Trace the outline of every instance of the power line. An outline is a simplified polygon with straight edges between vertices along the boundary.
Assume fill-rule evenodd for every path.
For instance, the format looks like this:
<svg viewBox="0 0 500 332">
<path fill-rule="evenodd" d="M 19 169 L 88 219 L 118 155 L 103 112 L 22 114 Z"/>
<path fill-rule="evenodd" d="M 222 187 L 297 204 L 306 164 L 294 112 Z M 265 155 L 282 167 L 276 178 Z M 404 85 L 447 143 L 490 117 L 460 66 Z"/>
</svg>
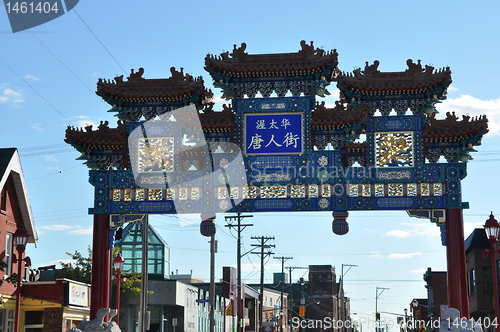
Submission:
<svg viewBox="0 0 500 332">
<path fill-rule="evenodd" d="M 27 85 L 43 100 L 49 105 L 58 113 L 64 118 L 71 124 L 73 125 L 72 121 L 70 120 L 60 111 L 44 97 L 34 88 L 22 77 L 12 68 L 5 62 L 0 58 L 0 61 L 8 68 L 19 78 Z"/>
<path fill-rule="evenodd" d="M 87 24 L 74 8 L 73 9 L 73 10 L 75 13 L 87 28 L 101 45 L 115 62 L 122 70 L 125 74 L 126 75 L 128 74 L 116 59 L 111 53 L 105 46 L 93 31 Z"/>
<path fill-rule="evenodd" d="M 33 38 L 44 48 L 60 63 L 81 83 L 85 86 L 87 90 L 91 92 L 93 96 L 96 96 L 89 86 L 84 82 L 83 78 L 82 78 L 77 74 L 67 65 L 49 49 L 45 44 L 32 33 L 30 29 L 26 29 L 26 30 L 31 36 Z"/>
<path fill-rule="evenodd" d="M 35 180 L 51 176 L 58 174 L 60 174 L 72 169 L 77 168 L 75 167 L 79 167 L 82 165 L 77 165 L 63 170 L 57 171 L 59 172 L 49 174 L 35 178 L 27 179 L 26 182 Z"/>
</svg>

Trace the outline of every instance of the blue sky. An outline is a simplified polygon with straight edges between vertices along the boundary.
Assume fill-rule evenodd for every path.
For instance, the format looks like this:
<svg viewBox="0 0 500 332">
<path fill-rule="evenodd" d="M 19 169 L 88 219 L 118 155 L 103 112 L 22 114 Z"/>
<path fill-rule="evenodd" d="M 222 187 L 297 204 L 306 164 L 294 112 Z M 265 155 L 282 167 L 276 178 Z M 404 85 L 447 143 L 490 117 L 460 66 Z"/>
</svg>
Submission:
<svg viewBox="0 0 500 332">
<path fill-rule="evenodd" d="M 92 205 L 93 191 L 88 181 L 88 169 L 76 160 L 79 154 L 63 143 L 66 125 L 83 126 L 107 119 L 113 126 L 117 121 L 107 111 L 110 107 L 94 94 L 98 77 L 109 79 L 143 66 L 146 78 L 169 77 L 172 65 L 196 76 L 202 75 L 209 88 L 212 80 L 203 68 L 206 54 L 218 54 L 244 42 L 250 54 L 297 52 L 302 39 L 315 42 L 315 46 L 339 51 L 339 69 L 347 72 L 379 59 L 381 71 L 404 71 L 409 58 L 439 67 L 451 66 L 453 80 L 447 100 L 437 106 L 442 118 L 447 111 L 472 115 L 488 114 L 490 131 L 469 163 L 468 176 L 463 182 L 463 200 L 470 202 L 470 209 L 465 211 L 466 236 L 475 227 L 480 227 L 491 211 L 500 210 L 497 203 L 500 132 L 500 67 L 498 63 L 500 21 L 498 17 L 500 3 L 496 1 L 424 1 L 416 2 L 394 1 L 258 1 L 246 2 L 224 1 L 150 1 L 146 2 L 109 0 L 104 2 L 81 1 L 74 10 L 52 21 L 24 32 L 12 33 L 5 11 L 0 10 L 0 108 L 2 119 L 0 146 L 19 148 L 39 238 L 38 248 L 27 248 L 35 266 L 49 265 L 67 258 L 65 252 L 84 251 L 91 242 L 92 218 L 86 212 Z M 378 301 L 379 311 L 402 313 L 413 297 L 426 297 L 422 274 L 429 267 L 436 271 L 446 269 L 445 248 L 441 246 L 437 227 L 428 221 L 410 218 L 403 212 L 350 212 L 350 233 L 341 237 L 331 233 L 331 213 L 297 214 L 257 214 L 247 221 L 256 225 L 244 231 L 243 243 L 246 250 L 251 248 L 250 236 L 276 236 L 276 255 L 294 256 L 289 265 L 333 264 L 339 273 L 341 264 L 358 264 L 346 276 L 345 289 L 351 300 L 352 311 L 360 316 L 373 317 L 376 287 L 388 287 Z M 208 280 L 209 258 L 207 239 L 201 236 L 197 225 L 182 227 L 174 216 L 155 216 L 150 220 L 171 247 L 171 270 L 203 276 Z M 217 277 L 221 276 L 221 266 L 235 264 L 235 237 L 224 225 L 224 218 L 219 216 L 217 268 Z M 252 282 L 258 282 L 258 258 L 254 255 L 245 255 L 243 276 Z M 272 273 L 280 269 L 279 261 L 271 259 L 266 266 L 266 278 L 272 281 Z M 337 97 L 335 84 L 328 89 L 333 93 L 325 102 L 333 104 Z M 305 271 L 295 270 L 292 276 L 295 282 Z M 213 88 L 216 98 L 220 101 L 220 91 Z M 387 320 L 395 316 L 382 314 Z"/>
</svg>

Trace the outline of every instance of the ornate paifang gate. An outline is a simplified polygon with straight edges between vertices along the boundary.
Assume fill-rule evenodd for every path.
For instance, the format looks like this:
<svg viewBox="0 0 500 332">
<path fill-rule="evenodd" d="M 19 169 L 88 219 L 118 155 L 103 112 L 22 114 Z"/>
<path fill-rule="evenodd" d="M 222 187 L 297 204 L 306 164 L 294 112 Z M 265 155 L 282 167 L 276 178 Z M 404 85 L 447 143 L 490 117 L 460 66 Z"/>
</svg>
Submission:
<svg viewBox="0 0 500 332">
<path fill-rule="evenodd" d="M 486 117 L 458 119 L 453 113 L 441 120 L 435 119 L 435 105 L 446 98 L 446 91 L 451 81 L 450 68 L 438 69 L 408 60 L 404 72 L 379 72 L 378 61 L 349 73 L 339 73 L 336 50 L 326 52 L 302 41 L 301 50 L 296 53 L 251 55 L 245 52 L 246 44 L 218 56 L 208 55 L 205 60 L 206 69 L 214 79 L 214 86 L 222 89 L 223 98 L 233 101 L 231 106 L 224 105 L 222 112 L 213 110 L 212 92 L 205 89 L 202 80 L 172 69 L 170 79 L 144 79 L 142 68 L 126 80 L 118 76 L 113 81 L 99 80 L 97 94 L 110 104 L 119 119 L 117 128 L 109 128 L 108 123 L 101 123 L 97 130 L 68 127 L 65 140 L 83 154 L 81 158 L 90 169 L 90 182 L 95 188 L 95 205 L 90 211 L 94 215 L 94 252 L 91 313 L 108 305 L 109 256 L 108 241 L 110 215 L 123 220 L 126 215 L 186 212 L 209 212 L 333 211 L 333 232 L 344 235 L 348 230 L 346 219 L 350 210 L 407 210 L 410 215 L 430 219 L 440 226 L 447 247 L 449 304 L 467 317 L 469 311 L 466 276 L 462 210 L 469 204 L 462 202 L 461 181 L 466 175 L 466 163 L 488 129 Z M 141 155 L 141 147 L 157 144 L 170 151 L 167 145 L 178 146 L 169 130 L 150 130 L 142 138 L 130 135 L 135 128 L 144 129 L 144 123 L 159 116 L 168 128 L 177 120 L 169 118 L 169 112 L 194 103 L 199 112 L 199 119 L 209 150 L 210 165 L 223 172 L 205 182 L 212 190 L 202 191 L 203 184 L 172 188 L 157 180 L 158 176 L 171 179 L 167 168 L 183 169 L 181 182 L 196 181 L 200 176 L 203 153 L 182 153 L 162 163 L 159 170 L 134 176 L 130 153 Z M 341 98 L 332 109 L 316 101 L 316 97 L 328 95 L 327 86 L 333 81 L 337 82 Z M 243 153 L 244 174 L 230 164 L 236 154 L 234 142 Z M 247 183 L 229 186 L 228 177 L 244 178 L 246 174 Z M 190 136 L 184 127 L 180 137 Z M 230 203 L 236 200 L 241 202 L 235 207 Z M 442 155 L 446 163 L 437 163 Z"/>
</svg>

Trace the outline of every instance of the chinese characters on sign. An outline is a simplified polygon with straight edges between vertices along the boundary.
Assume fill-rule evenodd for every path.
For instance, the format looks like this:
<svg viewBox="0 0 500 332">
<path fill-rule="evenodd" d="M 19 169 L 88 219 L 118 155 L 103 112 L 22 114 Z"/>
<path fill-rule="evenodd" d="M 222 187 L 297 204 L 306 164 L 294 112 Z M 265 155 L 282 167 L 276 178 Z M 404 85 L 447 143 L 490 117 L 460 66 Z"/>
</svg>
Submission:
<svg viewBox="0 0 500 332">
<path fill-rule="evenodd" d="M 267 113 L 263 114 L 245 114 L 245 152 L 248 154 L 286 154 L 303 153 L 302 113 Z"/>
</svg>

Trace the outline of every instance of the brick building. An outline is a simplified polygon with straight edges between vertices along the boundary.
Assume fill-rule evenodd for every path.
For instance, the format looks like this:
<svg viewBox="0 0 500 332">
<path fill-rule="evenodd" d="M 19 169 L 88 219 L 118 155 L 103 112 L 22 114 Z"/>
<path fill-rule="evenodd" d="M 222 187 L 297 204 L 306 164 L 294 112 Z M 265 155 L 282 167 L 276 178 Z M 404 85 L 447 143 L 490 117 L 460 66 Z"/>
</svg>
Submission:
<svg viewBox="0 0 500 332">
<path fill-rule="evenodd" d="M 23 261 L 19 261 L 14 257 L 20 258 L 15 246 L 14 235 L 19 230 L 24 229 L 29 235 L 27 243 L 37 244 L 37 234 L 31 210 L 19 156 L 17 149 L 13 148 L 4 148 L 0 150 L 0 259 L 4 264 L 3 271 L 0 271 L 0 280 L 3 281 L 0 291 L 0 329 L 3 331 L 13 331 L 16 312 L 16 288 L 14 284 L 6 281 L 7 277 L 16 277 L 18 269 L 18 264 L 21 264 L 21 279 L 25 279 L 26 274 Z M 21 309 L 20 315 L 21 327 L 23 321 L 28 318 L 29 314 L 25 317 L 25 310 Z M 26 257 L 26 251 L 22 258 Z"/>
</svg>

